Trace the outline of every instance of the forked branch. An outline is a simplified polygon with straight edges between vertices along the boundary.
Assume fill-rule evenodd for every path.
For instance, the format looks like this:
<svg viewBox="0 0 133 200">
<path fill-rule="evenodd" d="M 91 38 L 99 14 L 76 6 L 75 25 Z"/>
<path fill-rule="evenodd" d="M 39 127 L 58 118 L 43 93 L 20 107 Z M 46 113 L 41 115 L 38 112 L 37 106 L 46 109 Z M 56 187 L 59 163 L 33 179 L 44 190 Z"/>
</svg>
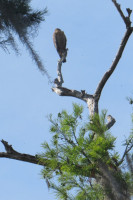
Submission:
<svg viewBox="0 0 133 200">
<path fill-rule="evenodd" d="M 28 162 L 34 164 L 36 164 L 44 166 L 45 165 L 44 161 L 43 163 L 39 162 L 38 158 L 36 157 L 38 156 L 34 156 L 29 154 L 23 154 L 18 152 L 13 149 L 12 145 L 9 145 L 8 142 L 4 141 L 5 140 L 1 140 L 1 141 L 5 148 L 6 152 L 0 152 L 0 158 L 6 158 L 13 159 L 21 161 Z"/>
<path fill-rule="evenodd" d="M 120 3 L 119 5 L 116 0 L 112 0 L 112 1 L 117 9 L 125 24 L 127 28 L 131 27 L 131 24 L 130 15 L 132 11 L 133 10 L 127 9 L 128 14 L 128 18 L 127 16 L 126 18 L 122 10 L 121 9 Z"/>
<path fill-rule="evenodd" d="M 123 155 L 121 159 L 118 164 L 119 165 L 121 165 L 123 162 L 125 158 L 131 150 L 133 147 L 133 138 L 132 136 L 131 140 L 130 140 L 127 142 L 125 150 Z"/>
<path fill-rule="evenodd" d="M 117 9 L 125 24 L 127 29 L 125 34 L 122 40 L 119 48 L 115 58 L 112 64 L 109 69 L 104 75 L 100 82 L 99 83 L 95 92 L 93 96 L 93 94 L 88 94 L 84 91 L 86 90 L 81 90 L 81 92 L 76 90 L 73 90 L 62 87 L 63 82 L 64 83 L 62 74 L 61 70 L 62 64 L 62 59 L 61 59 L 58 61 L 57 72 L 58 77 L 55 80 L 55 87 L 52 88 L 52 90 L 60 96 L 69 96 L 77 98 L 82 100 L 86 102 L 88 106 L 90 114 L 91 115 L 95 114 L 93 113 L 98 113 L 98 105 L 101 94 L 104 87 L 106 83 L 114 71 L 117 66 L 120 59 L 122 55 L 128 40 L 130 36 L 133 31 L 133 27 L 131 27 L 130 15 L 131 15 L 132 10 L 131 10 L 128 8 L 127 10 L 128 16 L 126 17 L 121 9 L 120 5 L 118 4 L 116 0 L 112 0 L 112 1 Z M 111 126 L 112 127 L 115 122 L 114 118 L 112 118 L 113 120 L 107 124 L 108 130 Z"/>
</svg>

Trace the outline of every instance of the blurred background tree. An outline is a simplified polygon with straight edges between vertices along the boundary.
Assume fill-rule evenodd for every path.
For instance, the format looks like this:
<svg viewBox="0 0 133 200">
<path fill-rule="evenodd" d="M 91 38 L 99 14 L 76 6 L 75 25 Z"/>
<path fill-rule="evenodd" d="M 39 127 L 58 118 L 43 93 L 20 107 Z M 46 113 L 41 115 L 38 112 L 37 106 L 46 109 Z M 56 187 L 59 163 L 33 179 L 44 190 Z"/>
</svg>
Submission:
<svg viewBox="0 0 133 200">
<path fill-rule="evenodd" d="M 40 57 L 34 49 L 32 44 L 31 42 L 31 38 L 37 35 L 38 26 L 39 26 L 41 22 L 45 20 L 45 18 L 44 18 L 47 13 L 47 9 L 46 8 L 42 10 L 36 11 L 38 10 L 33 10 L 31 6 L 30 5 L 30 0 L 0 0 L 0 45 L 4 50 L 8 50 L 8 46 L 10 45 L 15 51 L 17 53 L 19 52 L 17 43 L 14 36 L 17 35 L 22 43 L 23 43 L 29 52 L 32 58 L 35 62 L 41 72 L 45 73 L 49 80 L 50 80 L 50 78 L 40 58 Z"/>
</svg>

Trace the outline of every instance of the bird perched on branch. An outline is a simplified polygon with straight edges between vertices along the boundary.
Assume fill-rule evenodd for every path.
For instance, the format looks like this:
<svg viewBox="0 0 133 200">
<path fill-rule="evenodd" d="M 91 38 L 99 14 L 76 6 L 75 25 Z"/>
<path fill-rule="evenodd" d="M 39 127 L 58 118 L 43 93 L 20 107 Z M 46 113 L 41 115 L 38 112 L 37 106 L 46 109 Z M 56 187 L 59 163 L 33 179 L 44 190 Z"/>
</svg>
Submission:
<svg viewBox="0 0 133 200">
<path fill-rule="evenodd" d="M 55 30 L 53 34 L 53 39 L 54 45 L 61 59 L 62 57 L 63 61 L 61 62 L 66 62 L 67 50 L 69 49 L 66 49 L 66 44 L 67 40 L 65 35 L 63 31 L 60 31 L 62 30 L 58 28 L 56 29 Z"/>
</svg>

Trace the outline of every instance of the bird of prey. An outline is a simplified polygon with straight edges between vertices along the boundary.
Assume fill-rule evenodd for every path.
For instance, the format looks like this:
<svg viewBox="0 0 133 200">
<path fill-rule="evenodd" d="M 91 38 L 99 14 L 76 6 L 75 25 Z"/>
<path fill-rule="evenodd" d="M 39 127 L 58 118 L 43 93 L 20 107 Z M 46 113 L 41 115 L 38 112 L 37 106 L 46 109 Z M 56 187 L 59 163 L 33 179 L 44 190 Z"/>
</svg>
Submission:
<svg viewBox="0 0 133 200">
<path fill-rule="evenodd" d="M 67 53 L 66 44 L 67 40 L 65 35 L 63 31 L 61 29 L 57 28 L 56 28 L 53 34 L 53 39 L 54 45 L 60 57 L 60 58 L 64 58 L 62 62 L 66 62 L 66 57 Z"/>
</svg>

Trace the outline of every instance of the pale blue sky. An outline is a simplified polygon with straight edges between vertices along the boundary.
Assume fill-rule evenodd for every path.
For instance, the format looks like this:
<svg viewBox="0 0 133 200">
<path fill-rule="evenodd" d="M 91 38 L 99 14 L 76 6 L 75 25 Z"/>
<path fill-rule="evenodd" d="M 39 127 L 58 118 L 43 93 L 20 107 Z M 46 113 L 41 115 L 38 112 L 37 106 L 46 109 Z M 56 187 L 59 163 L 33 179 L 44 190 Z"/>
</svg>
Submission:
<svg viewBox="0 0 133 200">
<path fill-rule="evenodd" d="M 125 31 L 125 26 L 122 20 L 111 1 L 104 0 L 100 1 L 96 0 L 91 1 L 85 0 L 81 1 L 73 0 L 69 1 L 63 0 L 32 0 L 32 3 L 35 8 L 44 8 L 47 6 L 49 12 L 46 17 L 46 21 L 42 24 L 38 32 L 38 36 L 34 41 L 35 48 L 40 55 L 51 77 L 56 79 L 56 71 L 58 56 L 53 45 L 52 36 L 55 28 L 61 28 L 65 33 L 67 37 L 68 43 L 67 47 L 69 48 L 67 62 L 63 66 L 64 87 L 80 90 L 85 89 L 88 93 L 92 94 L 95 90 L 100 79 L 110 66 L 114 58 Z M 0 138 L 8 141 L 18 151 L 24 153 L 35 154 L 42 151 L 41 143 L 46 140 L 50 140 L 49 123 L 46 116 L 52 112 L 55 116 L 63 109 L 72 110 L 72 102 L 76 102 L 84 105 L 86 117 L 88 113 L 87 105 L 79 100 L 69 97 L 60 97 L 53 93 L 46 77 L 41 74 L 27 52 L 24 47 L 20 43 L 21 56 L 16 56 L 14 52 L 7 54 L 0 49 L 1 58 L 0 77 L 0 119 L 1 123 L 0 130 Z M 133 36 L 131 36 L 122 58 L 117 68 L 105 87 L 102 94 L 100 102 L 100 109 L 107 109 L 109 114 L 116 118 L 116 123 L 111 130 L 114 136 L 118 137 L 116 145 L 118 150 L 122 153 L 123 149 L 120 145 L 123 141 L 130 131 L 131 125 L 131 120 L 130 115 L 132 110 L 125 97 L 133 95 Z M 0 176 L 1 200 L 37 200 L 57 200 L 51 191 L 48 191 L 45 181 L 41 179 L 40 173 L 41 167 L 36 165 L 13 160 L 5 159 L 0 159 Z M 133 9 L 133 5 L 132 0 L 118 0 L 122 4 L 122 8 L 129 7 Z M 4 151 L 2 144 L 0 144 L 0 151 Z"/>
</svg>

